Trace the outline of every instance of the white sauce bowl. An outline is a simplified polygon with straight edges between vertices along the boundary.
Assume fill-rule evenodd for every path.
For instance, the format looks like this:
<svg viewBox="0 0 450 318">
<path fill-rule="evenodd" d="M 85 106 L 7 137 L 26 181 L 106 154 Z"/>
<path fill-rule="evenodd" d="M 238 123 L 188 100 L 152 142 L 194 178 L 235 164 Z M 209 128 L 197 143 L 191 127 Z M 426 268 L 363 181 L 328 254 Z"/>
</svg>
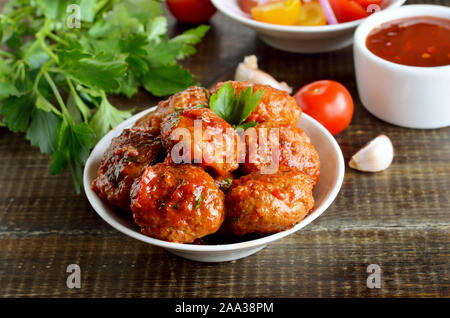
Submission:
<svg viewBox="0 0 450 318">
<path fill-rule="evenodd" d="M 357 28 L 354 38 L 354 57 L 357 85 L 360 98 L 366 109 L 375 116 L 391 124 L 410 128 L 429 129 L 445 127 L 450 125 L 450 66 L 426 67 L 409 66 L 394 63 L 381 58 L 370 52 L 366 45 L 367 36 L 373 29 L 384 23 L 394 20 L 411 17 L 422 16 L 429 16 L 450 19 L 450 7 L 434 5 L 406 5 L 392 10 L 382 11 L 368 18 Z"/>
</svg>

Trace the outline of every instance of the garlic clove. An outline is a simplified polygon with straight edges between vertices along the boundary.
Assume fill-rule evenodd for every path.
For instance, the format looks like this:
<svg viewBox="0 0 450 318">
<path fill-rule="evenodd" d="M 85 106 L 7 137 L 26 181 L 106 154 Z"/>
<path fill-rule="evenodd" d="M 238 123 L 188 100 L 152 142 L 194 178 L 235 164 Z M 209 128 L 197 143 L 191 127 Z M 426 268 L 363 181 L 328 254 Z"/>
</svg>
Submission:
<svg viewBox="0 0 450 318">
<path fill-rule="evenodd" d="M 248 67 L 252 69 L 258 69 L 257 57 L 254 55 L 249 55 L 251 56 L 246 56 L 244 59 L 243 64 Z"/>
<path fill-rule="evenodd" d="M 288 92 L 290 95 L 292 92 L 292 88 L 288 86 L 286 82 L 279 82 L 269 74 L 259 69 L 258 70 L 257 57 L 254 55 L 244 57 L 244 61 L 238 65 L 236 69 L 235 76 L 235 81 L 243 81 L 250 82 L 256 84 L 268 85 L 274 88 Z"/>
<path fill-rule="evenodd" d="M 394 151 L 392 143 L 390 139 L 385 135 L 380 135 L 372 140 L 352 156 L 351 160 L 349 162 L 349 166 L 354 169 L 361 171 L 368 172 L 376 172 L 384 170 L 388 168 L 392 162 L 394 155 Z"/>
</svg>

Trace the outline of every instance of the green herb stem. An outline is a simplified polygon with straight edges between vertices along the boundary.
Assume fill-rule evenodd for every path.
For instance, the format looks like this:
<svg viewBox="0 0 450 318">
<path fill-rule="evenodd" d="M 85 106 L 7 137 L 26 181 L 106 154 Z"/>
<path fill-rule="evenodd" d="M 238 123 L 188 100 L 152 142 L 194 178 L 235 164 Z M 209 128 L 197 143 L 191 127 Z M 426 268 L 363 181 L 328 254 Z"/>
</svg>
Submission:
<svg viewBox="0 0 450 318">
<path fill-rule="evenodd" d="M 50 49 L 46 44 L 45 41 L 45 37 L 50 33 L 50 27 L 51 23 L 50 19 L 46 18 L 44 26 L 41 29 L 36 35 L 37 41 L 38 41 L 42 48 L 50 57 L 53 60 L 57 63 L 59 63 L 59 59 L 58 58 Z"/>
<path fill-rule="evenodd" d="M 109 0 L 100 0 L 97 4 L 96 8 L 95 9 L 95 13 L 97 14 L 111 1 Z"/>
<path fill-rule="evenodd" d="M 33 86 L 32 91 L 35 96 L 39 95 L 41 94 L 38 89 L 39 82 L 43 74 L 46 70 L 48 66 L 49 65 L 54 62 L 51 61 L 49 62 L 48 62 L 42 66 L 40 71 L 39 72 L 36 76 Z M 50 104 L 49 106 L 53 113 L 54 113 L 59 116 L 62 116 L 62 114 L 57 108 Z"/>
<path fill-rule="evenodd" d="M 75 97 L 81 99 L 73 85 L 72 81 L 71 80 L 69 77 L 66 77 L 66 81 L 68 85 L 70 90 Z M 87 123 L 88 121 L 88 119 L 82 111 L 81 113 L 85 122 Z"/>
<path fill-rule="evenodd" d="M 42 48 L 50 57 L 53 60 L 57 63 L 59 63 L 59 60 L 57 56 L 51 51 L 45 43 L 44 38 L 46 37 L 42 36 L 37 36 L 37 39 Z"/>
<path fill-rule="evenodd" d="M 35 95 L 40 94 L 38 90 L 38 88 L 39 82 L 43 74 L 43 72 L 45 72 L 47 71 L 50 64 L 54 62 L 52 61 L 50 61 L 42 65 L 40 70 L 36 76 L 36 77 L 34 81 L 32 90 Z"/>
<path fill-rule="evenodd" d="M 14 55 L 10 53 L 0 49 L 0 55 L 2 55 L 9 58 L 14 59 L 15 59 L 15 56 Z"/>
<path fill-rule="evenodd" d="M 72 119 L 58 90 L 54 82 L 50 76 L 47 72 L 43 72 L 43 74 L 50 86 L 61 108 L 62 112 L 68 123 L 72 126 L 74 123 Z"/>
<path fill-rule="evenodd" d="M 70 44 L 69 43 L 58 36 L 51 32 L 47 32 L 49 33 L 46 33 L 46 37 L 47 36 L 52 39 L 56 42 L 57 42 L 66 46 L 70 46 Z"/>
</svg>

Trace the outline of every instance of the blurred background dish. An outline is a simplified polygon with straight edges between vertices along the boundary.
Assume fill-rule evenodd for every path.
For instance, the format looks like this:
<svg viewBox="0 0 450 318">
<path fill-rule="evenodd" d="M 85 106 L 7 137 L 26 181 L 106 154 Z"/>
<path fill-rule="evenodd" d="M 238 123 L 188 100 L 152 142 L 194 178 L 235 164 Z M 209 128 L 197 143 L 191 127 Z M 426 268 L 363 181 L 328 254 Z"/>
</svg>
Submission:
<svg viewBox="0 0 450 318">
<path fill-rule="evenodd" d="M 356 28 L 365 18 L 352 21 L 328 25 L 305 26 L 301 25 L 285 25 L 275 24 L 278 20 L 271 21 L 274 23 L 268 23 L 255 20 L 247 13 L 242 10 L 238 0 L 211 0 L 218 10 L 230 18 L 242 24 L 255 30 L 262 41 L 271 46 L 281 50 L 298 53 L 313 53 L 334 51 L 352 44 L 354 31 Z M 401 6 L 406 0 L 383 0 L 381 3 L 381 11 L 384 11 Z M 348 20 L 350 16 L 341 15 L 341 22 Z M 374 10 L 371 6 L 365 10 Z M 316 19 L 321 20 L 320 15 Z M 353 18 L 357 17 L 356 14 Z"/>
</svg>

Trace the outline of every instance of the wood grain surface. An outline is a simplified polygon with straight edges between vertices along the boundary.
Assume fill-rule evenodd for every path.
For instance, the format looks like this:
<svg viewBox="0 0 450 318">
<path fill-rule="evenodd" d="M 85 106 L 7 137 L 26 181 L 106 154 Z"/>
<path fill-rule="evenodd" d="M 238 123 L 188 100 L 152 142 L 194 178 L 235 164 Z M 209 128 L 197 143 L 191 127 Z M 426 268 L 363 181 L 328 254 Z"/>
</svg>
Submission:
<svg viewBox="0 0 450 318">
<path fill-rule="evenodd" d="M 395 159 L 389 170 L 375 174 L 360 173 L 347 167 L 343 187 L 335 202 L 322 216 L 307 227 L 247 258 L 231 262 L 211 264 L 193 262 L 176 257 L 161 249 L 130 238 L 114 230 L 93 211 L 84 195 L 75 195 L 69 171 L 55 177 L 49 174 L 49 159 L 26 142 L 23 135 L 0 129 L 0 296 L 13 297 L 251 297 L 449 297 L 450 225 L 450 128 L 435 130 L 414 130 L 395 127 L 373 117 L 361 106 L 356 89 L 351 48 L 325 54 L 304 55 L 281 52 L 265 45 L 249 30 L 218 14 L 211 21 L 211 31 L 198 47 L 198 53 L 184 62 L 201 84 L 207 87 L 220 80 L 231 79 L 237 64 L 247 55 L 255 53 L 259 58 L 261 68 L 296 88 L 314 80 L 329 79 L 340 81 L 349 88 L 356 103 L 355 116 L 350 127 L 336 137 L 347 160 L 361 146 L 382 132 L 392 139 L 395 149 Z M 141 110 L 158 101 L 143 91 L 130 100 L 114 97 L 110 100 L 125 107 L 134 106 Z M 381 268 L 381 289 L 369 289 L 366 285 L 368 264 L 378 264 Z M 68 289 L 66 267 L 74 263 L 81 266 L 81 289 Z M 176 23 L 170 18 L 170 34 L 177 34 L 188 27 Z M 449 4 L 447 0 L 408 2 Z"/>
</svg>

